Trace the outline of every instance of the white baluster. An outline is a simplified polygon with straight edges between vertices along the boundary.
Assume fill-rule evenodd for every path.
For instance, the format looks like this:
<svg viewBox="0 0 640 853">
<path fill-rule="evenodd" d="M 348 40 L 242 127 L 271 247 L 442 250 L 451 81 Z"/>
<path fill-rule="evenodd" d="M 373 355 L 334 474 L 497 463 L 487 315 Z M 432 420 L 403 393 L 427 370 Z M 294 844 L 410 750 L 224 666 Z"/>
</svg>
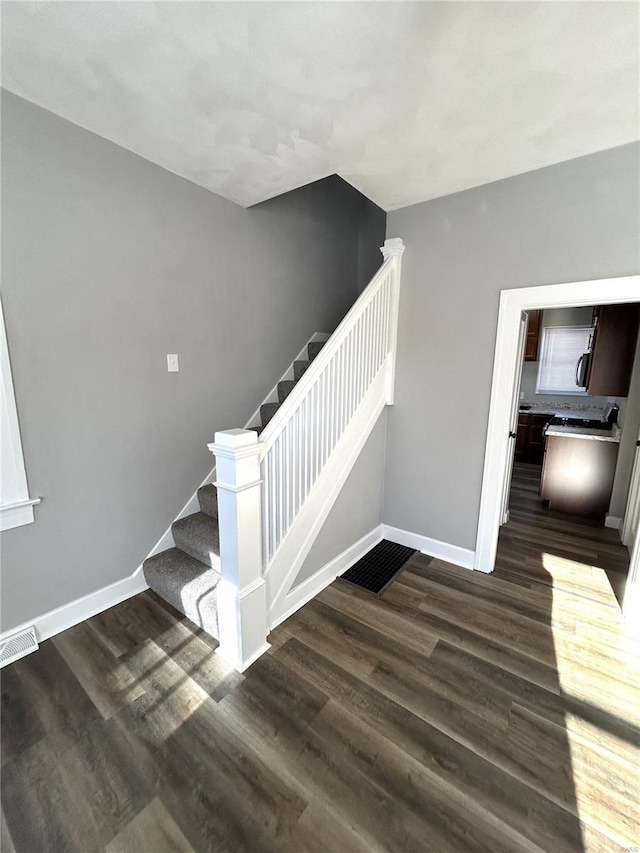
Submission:
<svg viewBox="0 0 640 853">
<path fill-rule="evenodd" d="M 274 447 L 276 456 L 275 457 L 276 461 L 278 498 L 277 497 L 278 509 L 277 535 L 276 542 L 276 551 L 283 537 L 284 501 L 283 494 L 284 490 L 283 485 L 283 466 L 282 451 L 284 438 L 283 440 L 283 433 L 278 439 Z"/>
<path fill-rule="evenodd" d="M 328 457 L 329 439 L 329 422 L 328 415 L 330 406 L 329 401 L 329 395 L 330 389 L 329 384 L 328 367 L 323 374 L 323 387 L 321 413 L 322 433 L 322 449 L 320 471 L 323 468 Z"/>
<path fill-rule="evenodd" d="M 310 398 L 308 397 L 304 400 L 303 407 L 303 452 L 302 457 L 303 473 L 302 500 L 304 501 L 308 493 L 309 485 L 310 451 L 310 420 L 309 416 Z"/>
<path fill-rule="evenodd" d="M 333 361 L 333 391 L 332 395 L 333 405 L 331 411 L 331 440 L 329 444 L 329 453 L 331 453 L 336 445 L 342 426 L 342 354 L 343 348 L 340 347 Z"/>
<path fill-rule="evenodd" d="M 366 319 L 367 323 L 366 327 L 367 331 L 367 335 L 365 361 L 365 390 L 368 390 L 371 382 L 372 374 L 372 364 L 373 360 L 372 356 L 373 342 L 373 331 L 374 321 L 373 302 L 370 302 L 367 308 Z"/>
<path fill-rule="evenodd" d="M 381 310 L 383 291 L 381 287 L 376 296 L 375 305 L 375 317 L 374 352 L 374 376 L 377 374 L 380 362 L 380 347 L 381 325 Z"/>
<path fill-rule="evenodd" d="M 383 354 L 385 358 L 388 354 L 389 342 L 390 304 L 390 287 L 389 278 L 387 277 L 384 286 L 384 312 L 383 335 Z"/>
<path fill-rule="evenodd" d="M 273 446 L 269 452 L 269 467 L 268 465 L 269 477 L 270 511 L 270 560 L 276 549 L 277 525 L 276 484 L 275 456 Z"/>
</svg>

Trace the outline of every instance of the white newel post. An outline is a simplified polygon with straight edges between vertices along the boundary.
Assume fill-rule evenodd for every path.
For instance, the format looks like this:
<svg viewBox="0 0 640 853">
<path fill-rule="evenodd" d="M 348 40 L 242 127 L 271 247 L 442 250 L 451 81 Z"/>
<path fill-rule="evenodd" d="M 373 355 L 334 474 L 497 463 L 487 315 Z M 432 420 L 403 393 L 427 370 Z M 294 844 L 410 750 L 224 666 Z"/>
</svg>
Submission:
<svg viewBox="0 0 640 853">
<path fill-rule="evenodd" d="M 402 256 L 405 248 L 402 238 L 387 238 L 381 250 L 385 262 L 391 258 L 395 258 L 392 283 L 391 315 L 389 327 L 390 357 L 387 378 L 387 404 L 392 405 L 394 401 L 395 367 L 396 362 L 397 340 Z"/>
<path fill-rule="evenodd" d="M 260 449 L 256 432 L 251 430 L 233 429 L 214 433 L 214 443 L 207 445 L 216 457 L 220 551 L 222 578 L 218 586 L 218 602 L 219 654 L 238 671 L 242 672 L 270 647 L 267 641 L 267 606 L 265 581 L 262 575 L 261 486 L 259 457 Z"/>
</svg>

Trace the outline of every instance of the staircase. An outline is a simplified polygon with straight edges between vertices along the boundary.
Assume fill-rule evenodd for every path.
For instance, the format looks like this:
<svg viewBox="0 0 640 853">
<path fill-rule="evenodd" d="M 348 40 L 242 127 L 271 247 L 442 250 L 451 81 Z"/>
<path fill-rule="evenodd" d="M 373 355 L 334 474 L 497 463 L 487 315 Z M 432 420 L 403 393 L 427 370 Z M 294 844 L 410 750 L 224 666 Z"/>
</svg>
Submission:
<svg viewBox="0 0 640 853">
<path fill-rule="evenodd" d="M 294 589 L 295 579 L 384 407 L 393 403 L 398 316 L 403 242 L 393 237 L 382 247 L 383 264 L 328 340 L 309 343 L 305 357 L 296 359 L 291 370 L 277 386 L 246 428 L 218 432 L 209 448 L 216 457 L 216 481 L 197 490 L 199 511 L 178 519 L 171 527 L 175 546 L 146 559 L 142 568 L 149 587 L 219 641 L 218 651 L 236 670 L 243 671 L 270 647 L 266 639 L 271 629 L 303 604 Z M 324 572 L 305 581 L 305 591 L 314 596 L 331 580 Z"/>
<path fill-rule="evenodd" d="M 198 488 L 197 495 L 200 510 L 177 520 L 173 523 L 171 529 L 175 546 L 150 557 L 143 562 L 143 573 L 148 586 L 162 598 L 215 638 L 219 638 L 217 588 L 221 578 L 217 487 L 211 483 Z M 260 435 L 324 346 L 324 341 L 312 341 L 307 346 L 307 359 L 297 359 L 293 364 L 293 379 L 284 379 L 277 383 L 277 401 L 264 403 L 259 410 L 260 424 L 248 428 Z"/>
</svg>

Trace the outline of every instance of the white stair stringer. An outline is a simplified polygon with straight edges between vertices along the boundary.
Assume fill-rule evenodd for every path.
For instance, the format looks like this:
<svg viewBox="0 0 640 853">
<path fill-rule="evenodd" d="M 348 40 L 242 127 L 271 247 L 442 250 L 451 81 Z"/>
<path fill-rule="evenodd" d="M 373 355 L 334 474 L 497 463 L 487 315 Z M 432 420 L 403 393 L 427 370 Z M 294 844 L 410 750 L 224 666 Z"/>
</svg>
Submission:
<svg viewBox="0 0 640 853">
<path fill-rule="evenodd" d="M 287 599 L 292 586 L 322 527 L 383 410 L 389 402 L 389 374 L 393 366 L 389 356 L 381 367 L 356 412 L 347 426 L 309 494 L 294 523 L 283 540 L 265 575 L 267 586 L 268 625 L 274 628 L 292 608 Z"/>
</svg>

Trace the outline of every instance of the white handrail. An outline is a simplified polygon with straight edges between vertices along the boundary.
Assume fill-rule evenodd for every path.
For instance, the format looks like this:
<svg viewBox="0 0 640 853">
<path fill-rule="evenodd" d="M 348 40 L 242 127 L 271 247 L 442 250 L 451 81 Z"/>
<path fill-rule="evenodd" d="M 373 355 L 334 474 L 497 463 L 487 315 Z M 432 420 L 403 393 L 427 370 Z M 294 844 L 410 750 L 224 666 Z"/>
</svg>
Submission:
<svg viewBox="0 0 640 853">
<path fill-rule="evenodd" d="M 261 464 L 263 565 L 266 571 L 291 528 L 304 503 L 367 393 L 383 369 L 391 379 L 385 384 L 387 402 L 392 402 L 392 393 L 397 327 L 400 261 L 404 247 L 400 239 L 386 240 L 382 250 L 385 261 L 263 432 L 259 439 Z"/>
</svg>

